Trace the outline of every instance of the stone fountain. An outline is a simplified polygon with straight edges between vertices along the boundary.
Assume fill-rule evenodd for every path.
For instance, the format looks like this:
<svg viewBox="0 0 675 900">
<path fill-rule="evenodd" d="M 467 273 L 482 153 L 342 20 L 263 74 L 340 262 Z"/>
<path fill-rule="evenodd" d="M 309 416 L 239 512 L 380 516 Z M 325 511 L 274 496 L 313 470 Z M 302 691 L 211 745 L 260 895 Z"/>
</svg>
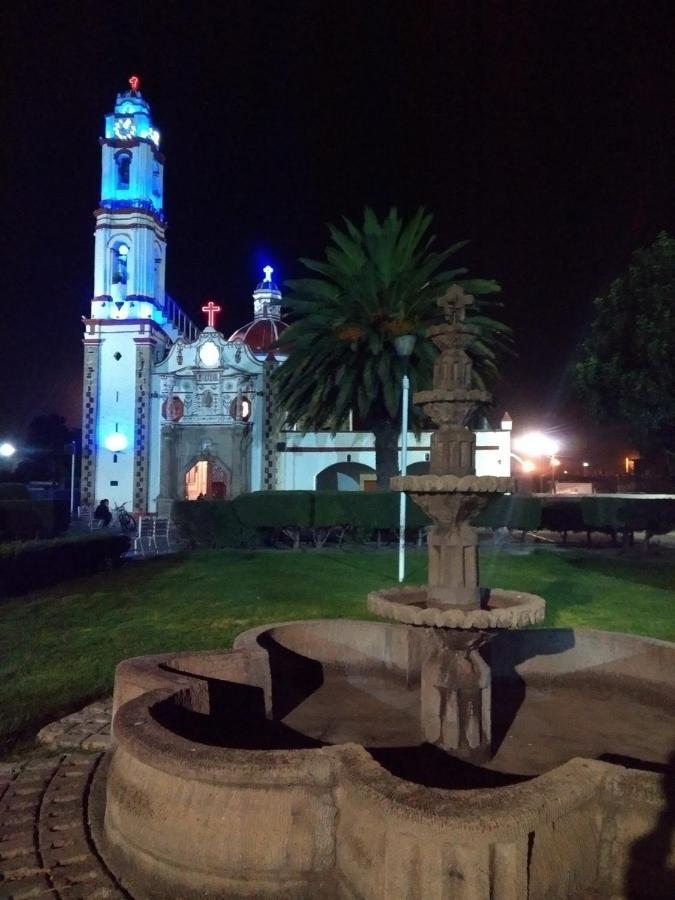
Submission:
<svg viewBox="0 0 675 900">
<path fill-rule="evenodd" d="M 438 427 L 431 438 L 430 475 L 393 477 L 392 489 L 406 492 L 434 522 L 428 532 L 428 585 L 424 587 L 396 588 L 370 593 L 367 606 L 374 613 L 409 625 L 430 626 L 435 630 L 428 638 L 431 653 L 423 665 L 421 714 L 424 735 L 428 741 L 456 755 L 476 762 L 490 758 L 491 738 L 490 670 L 479 651 L 496 629 L 536 624 L 544 619 L 544 600 L 533 595 L 498 590 L 481 592 L 479 581 L 478 538 L 469 521 L 497 495 L 510 491 L 514 485 L 509 477 L 477 476 L 474 468 L 475 436 L 466 424 L 477 405 L 490 401 L 489 393 L 472 387 L 472 362 L 466 349 L 476 332 L 466 320 L 466 309 L 474 299 L 455 284 L 438 301 L 446 321 L 427 330 L 439 352 L 434 366 L 433 389 L 415 393 L 414 400 Z"/>
<path fill-rule="evenodd" d="M 473 471 L 473 434 L 464 426 L 470 410 L 488 395 L 471 387 L 471 364 L 465 349 L 473 334 L 464 314 L 471 299 L 454 287 L 441 300 L 446 322 L 429 330 L 439 349 L 433 389 L 415 396 L 439 427 L 433 438 L 429 476 L 395 478 L 393 486 L 410 494 L 431 516 L 428 585 L 386 589 L 369 595 L 368 607 L 390 621 L 319 620 L 270 624 L 240 634 L 231 650 L 175 653 L 124 660 L 116 669 L 111 748 L 95 774 L 87 800 L 92 844 L 126 896 L 141 900 L 242 897 L 381 900 L 417 897 L 469 900 L 581 900 L 617 895 L 630 880 L 631 898 L 670 899 L 667 887 L 659 892 L 662 841 L 650 842 L 651 829 L 670 814 L 660 786 L 675 730 L 675 645 L 629 635 L 567 629 L 519 629 L 542 620 L 545 601 L 529 594 L 479 587 L 476 534 L 468 522 L 491 498 L 510 489 L 510 479 L 476 477 Z"/>
</svg>

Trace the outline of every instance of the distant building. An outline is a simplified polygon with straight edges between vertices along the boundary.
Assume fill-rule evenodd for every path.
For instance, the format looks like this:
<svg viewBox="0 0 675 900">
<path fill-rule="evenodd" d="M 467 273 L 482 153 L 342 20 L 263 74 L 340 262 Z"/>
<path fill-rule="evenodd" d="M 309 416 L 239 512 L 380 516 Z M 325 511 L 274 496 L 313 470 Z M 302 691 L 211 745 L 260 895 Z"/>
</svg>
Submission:
<svg viewBox="0 0 675 900">
<path fill-rule="evenodd" d="M 95 214 L 94 290 L 89 318 L 84 319 L 83 440 L 81 503 L 91 505 L 105 496 L 136 511 L 167 512 L 175 499 L 230 498 L 242 492 L 273 489 L 320 489 L 365 490 L 375 484 L 374 435 L 352 430 L 303 434 L 285 427 L 282 411 L 276 408 L 269 375 L 286 357 L 269 349 L 285 327 L 281 314 L 282 296 L 267 266 L 253 294 L 254 318 L 227 338 L 215 328 L 219 307 L 211 301 L 202 308 L 209 323 L 200 331 L 165 289 L 166 240 L 163 201 L 164 158 L 149 106 L 133 80 L 131 91 L 118 95 L 113 112 L 106 116 L 102 150 L 101 200 Z M 510 429 L 477 432 L 476 470 L 478 474 L 510 474 Z M 409 470 L 419 473 L 427 468 L 430 434 L 409 435 Z"/>
</svg>

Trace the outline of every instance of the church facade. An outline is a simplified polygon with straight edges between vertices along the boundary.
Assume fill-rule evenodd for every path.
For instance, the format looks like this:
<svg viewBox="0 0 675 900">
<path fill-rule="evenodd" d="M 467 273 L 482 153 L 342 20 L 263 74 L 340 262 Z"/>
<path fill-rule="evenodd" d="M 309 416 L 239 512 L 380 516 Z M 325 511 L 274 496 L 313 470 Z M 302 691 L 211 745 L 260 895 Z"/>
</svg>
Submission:
<svg viewBox="0 0 675 900">
<path fill-rule="evenodd" d="M 270 347 L 283 330 L 282 297 L 268 265 L 253 294 L 253 320 L 226 338 L 216 327 L 219 308 L 212 300 L 203 307 L 207 325 L 199 329 L 168 294 L 165 287 L 166 241 L 163 195 L 164 157 L 159 148 L 160 138 L 136 77 L 130 79 L 131 90 L 117 96 L 113 112 L 106 116 L 102 147 L 101 198 L 95 213 L 94 288 L 89 317 L 84 318 L 84 348 L 81 504 L 92 505 L 104 497 L 137 512 L 168 514 L 176 499 L 228 499 L 242 492 L 278 489 L 369 489 L 376 478 L 373 434 L 350 431 L 303 434 L 287 426 L 275 400 L 271 373 L 285 358 Z M 510 421 L 501 430 L 477 432 L 476 471 L 480 474 L 510 474 Z M 430 434 L 409 435 L 409 471 L 420 472 L 427 468 Z"/>
</svg>

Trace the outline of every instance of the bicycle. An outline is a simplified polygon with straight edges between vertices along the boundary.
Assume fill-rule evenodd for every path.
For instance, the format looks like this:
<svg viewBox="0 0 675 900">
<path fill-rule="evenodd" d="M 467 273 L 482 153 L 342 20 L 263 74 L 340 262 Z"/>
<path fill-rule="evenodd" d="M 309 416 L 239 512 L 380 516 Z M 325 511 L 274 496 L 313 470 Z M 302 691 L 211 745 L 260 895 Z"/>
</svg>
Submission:
<svg viewBox="0 0 675 900">
<path fill-rule="evenodd" d="M 115 512 L 117 515 L 121 532 L 135 532 L 137 528 L 137 523 L 133 515 L 126 510 L 124 502 L 118 506 L 115 506 Z"/>
</svg>

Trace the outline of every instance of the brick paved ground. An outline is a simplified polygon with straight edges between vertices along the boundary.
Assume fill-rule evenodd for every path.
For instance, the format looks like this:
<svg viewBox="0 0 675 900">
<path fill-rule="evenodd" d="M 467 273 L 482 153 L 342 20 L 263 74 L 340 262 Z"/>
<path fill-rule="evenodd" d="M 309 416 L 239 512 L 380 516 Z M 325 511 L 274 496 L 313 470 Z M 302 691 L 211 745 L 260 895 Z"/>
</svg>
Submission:
<svg viewBox="0 0 675 900">
<path fill-rule="evenodd" d="M 37 740 L 41 743 L 58 750 L 82 749 L 92 751 L 105 751 L 109 744 L 112 707 L 112 698 L 107 698 L 95 702 L 79 711 L 47 725 L 38 733 Z"/>
<path fill-rule="evenodd" d="M 0 900 L 45 900 L 122 900 L 128 896 L 116 883 L 103 865 L 93 847 L 87 822 L 87 797 L 92 777 L 102 754 L 71 753 L 17 763 L 0 763 Z"/>
</svg>

